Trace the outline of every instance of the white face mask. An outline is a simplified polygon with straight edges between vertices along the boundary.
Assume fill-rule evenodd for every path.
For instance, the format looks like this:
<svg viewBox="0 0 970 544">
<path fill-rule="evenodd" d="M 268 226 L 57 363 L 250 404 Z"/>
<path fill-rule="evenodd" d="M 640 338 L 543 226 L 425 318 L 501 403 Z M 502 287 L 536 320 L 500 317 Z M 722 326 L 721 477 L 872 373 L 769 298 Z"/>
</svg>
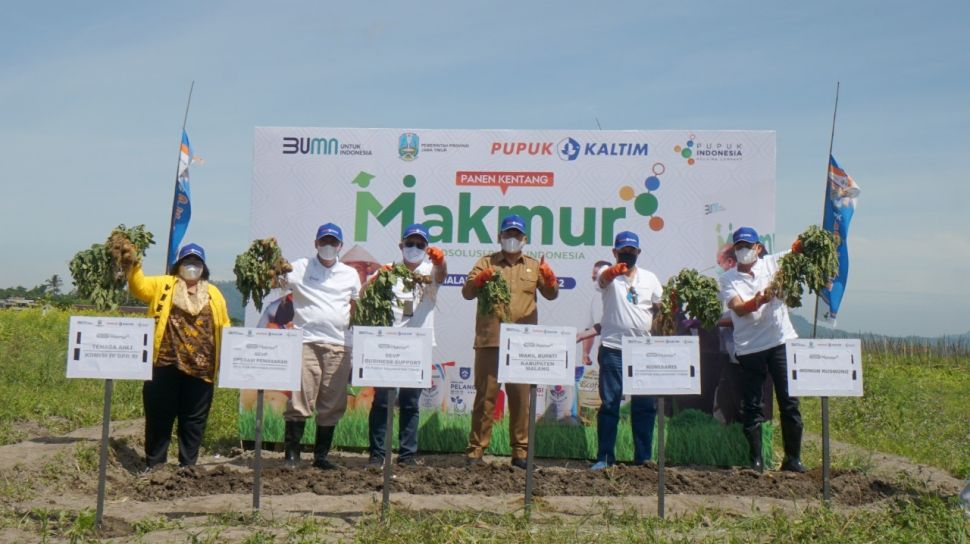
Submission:
<svg viewBox="0 0 970 544">
<path fill-rule="evenodd" d="M 203 271 L 203 265 L 197 264 L 183 264 L 179 266 L 179 274 L 181 278 L 187 281 L 196 281 L 201 278 Z"/>
<path fill-rule="evenodd" d="M 737 262 L 741 264 L 746 265 L 752 264 L 757 261 L 758 257 L 758 252 L 753 248 L 739 248 L 735 250 Z"/>
<path fill-rule="evenodd" d="M 403 247 L 403 257 L 406 262 L 413 264 L 421 263 L 425 257 L 425 250 L 417 247 Z"/>
<path fill-rule="evenodd" d="M 512 254 L 519 253 L 524 245 L 526 241 L 515 238 L 509 238 L 503 238 L 501 241 L 501 247 L 504 252 Z"/>
<path fill-rule="evenodd" d="M 318 247 L 318 255 L 322 260 L 327 261 L 331 261 L 336 260 L 339 252 L 339 247 L 337 246 L 326 245 L 324 246 Z"/>
</svg>

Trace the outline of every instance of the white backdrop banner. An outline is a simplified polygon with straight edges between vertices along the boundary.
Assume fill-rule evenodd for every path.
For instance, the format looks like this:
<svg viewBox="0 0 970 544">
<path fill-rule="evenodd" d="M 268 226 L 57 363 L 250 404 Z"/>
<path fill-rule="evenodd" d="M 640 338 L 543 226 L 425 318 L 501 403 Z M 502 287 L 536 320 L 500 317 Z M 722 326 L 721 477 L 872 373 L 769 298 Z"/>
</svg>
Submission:
<svg viewBox="0 0 970 544">
<path fill-rule="evenodd" d="M 344 229 L 343 260 L 360 270 L 375 269 L 365 261 L 385 263 L 402 259 L 398 245 L 403 226 L 420 221 L 430 228 L 432 244 L 445 250 L 450 277 L 437 295 L 435 364 L 470 369 L 476 303 L 462 299 L 459 289 L 475 260 L 498 249 L 497 236 L 500 219 L 510 212 L 524 216 L 529 226 L 527 254 L 545 257 L 559 277 L 562 289 L 556 301 L 539 300 L 539 321 L 543 325 L 587 327 L 591 297 L 596 296 L 589 276 L 596 260 L 610 260 L 613 236 L 626 229 L 640 235 L 642 251 L 638 264 L 656 273 L 662 281 L 687 266 L 714 276 L 733 265 L 725 253 L 733 229 L 744 224 L 756 227 L 769 251 L 774 251 L 775 203 L 775 133 L 771 131 L 682 131 L 440 130 L 259 127 L 255 131 L 251 224 L 252 238 L 276 236 L 288 260 L 315 255 L 314 238 L 318 225 L 332 221 Z M 249 307 L 246 324 L 254 326 L 259 316 Z"/>
</svg>

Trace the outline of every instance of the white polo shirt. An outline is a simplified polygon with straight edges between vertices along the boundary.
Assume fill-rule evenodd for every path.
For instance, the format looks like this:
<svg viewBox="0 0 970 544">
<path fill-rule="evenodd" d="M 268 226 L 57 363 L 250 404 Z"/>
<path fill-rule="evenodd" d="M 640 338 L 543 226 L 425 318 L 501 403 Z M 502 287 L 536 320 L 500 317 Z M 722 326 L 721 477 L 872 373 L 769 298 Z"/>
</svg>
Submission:
<svg viewBox="0 0 970 544">
<path fill-rule="evenodd" d="M 797 337 L 789 318 L 787 306 L 779 298 L 774 298 L 754 312 L 740 317 L 733 311 L 729 311 L 734 329 L 733 335 L 736 355 L 743 355 L 760 352 L 777 346 Z M 744 301 L 750 300 L 758 292 L 767 288 L 779 266 L 779 260 L 785 253 L 761 257 L 753 266 L 750 273 L 740 273 L 736 268 L 726 271 L 719 279 L 721 300 L 725 307 L 733 297 L 738 296 Z"/>
<path fill-rule="evenodd" d="M 403 279 L 397 278 L 397 282 L 392 288 L 397 302 L 392 306 L 394 314 L 394 327 L 432 328 L 432 344 L 436 346 L 434 332 L 434 312 L 439 284 L 433 280 L 431 284 L 416 285 L 410 292 L 405 291 Z M 433 265 L 430 261 L 424 260 L 413 272 L 423 275 L 432 275 Z M 409 316 L 405 315 L 404 310 L 410 304 L 413 313 Z"/>
<path fill-rule="evenodd" d="M 621 349 L 623 336 L 649 336 L 652 325 L 653 313 L 653 305 L 661 301 L 663 288 L 657 277 L 652 273 L 638 266 L 632 281 L 624 275 L 618 276 L 604 288 L 599 287 L 598 277 L 609 267 L 604 266 L 598 271 L 596 287 L 602 295 L 601 344 L 606 347 L 614 349 Z"/>
<path fill-rule="evenodd" d="M 289 287 L 293 294 L 295 327 L 302 329 L 304 343 L 319 342 L 347 346 L 351 346 L 350 323 L 350 301 L 358 299 L 361 285 L 358 273 L 355 269 L 338 261 L 331 267 L 325 267 L 316 256 L 309 258 L 301 258 L 292 263 L 294 270 L 287 275 Z"/>
</svg>

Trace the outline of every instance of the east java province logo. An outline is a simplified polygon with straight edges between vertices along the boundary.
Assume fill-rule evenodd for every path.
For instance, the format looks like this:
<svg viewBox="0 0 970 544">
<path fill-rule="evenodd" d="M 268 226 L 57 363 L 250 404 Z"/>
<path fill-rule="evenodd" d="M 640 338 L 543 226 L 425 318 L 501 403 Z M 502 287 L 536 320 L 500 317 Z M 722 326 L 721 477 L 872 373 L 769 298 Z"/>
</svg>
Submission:
<svg viewBox="0 0 970 544">
<path fill-rule="evenodd" d="M 660 177 L 665 173 L 665 164 L 657 162 L 652 165 L 650 174 L 644 180 L 642 185 L 646 192 L 640 192 L 632 185 L 624 185 L 619 190 L 619 196 L 621 200 L 628 202 L 632 201 L 634 209 L 639 215 L 649 218 L 647 222 L 650 229 L 657 232 L 664 228 L 664 220 L 657 213 L 659 206 L 659 200 L 655 193 L 660 189 L 661 185 Z"/>
<path fill-rule="evenodd" d="M 419 151 L 419 137 L 416 133 L 406 132 L 399 137 L 399 142 L 398 146 L 399 156 L 402 160 L 410 162 L 417 158 Z"/>
</svg>

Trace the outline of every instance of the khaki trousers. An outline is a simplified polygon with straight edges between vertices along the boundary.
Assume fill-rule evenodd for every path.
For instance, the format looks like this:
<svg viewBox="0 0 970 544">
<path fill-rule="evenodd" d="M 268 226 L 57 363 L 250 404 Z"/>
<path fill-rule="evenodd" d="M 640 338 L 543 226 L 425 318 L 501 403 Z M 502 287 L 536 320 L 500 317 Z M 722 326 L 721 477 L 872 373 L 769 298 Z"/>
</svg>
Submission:
<svg viewBox="0 0 970 544">
<path fill-rule="evenodd" d="M 480 458 L 489 444 L 491 438 L 496 396 L 499 390 L 497 379 L 498 357 L 499 348 L 475 348 L 474 378 L 476 394 L 473 406 L 471 429 L 466 455 L 471 458 Z M 513 384 L 505 383 L 509 419 L 509 428 L 512 459 L 523 459 L 527 458 L 528 440 L 528 423 L 530 386 L 526 384 Z"/>
<path fill-rule="evenodd" d="M 304 343 L 302 354 L 302 378 L 301 391 L 293 391 L 283 415 L 285 421 L 304 421 L 315 413 L 317 426 L 331 427 L 337 424 L 347 407 L 347 393 L 346 388 L 350 378 L 351 368 L 350 350 L 342 346 L 325 343 Z"/>
</svg>

